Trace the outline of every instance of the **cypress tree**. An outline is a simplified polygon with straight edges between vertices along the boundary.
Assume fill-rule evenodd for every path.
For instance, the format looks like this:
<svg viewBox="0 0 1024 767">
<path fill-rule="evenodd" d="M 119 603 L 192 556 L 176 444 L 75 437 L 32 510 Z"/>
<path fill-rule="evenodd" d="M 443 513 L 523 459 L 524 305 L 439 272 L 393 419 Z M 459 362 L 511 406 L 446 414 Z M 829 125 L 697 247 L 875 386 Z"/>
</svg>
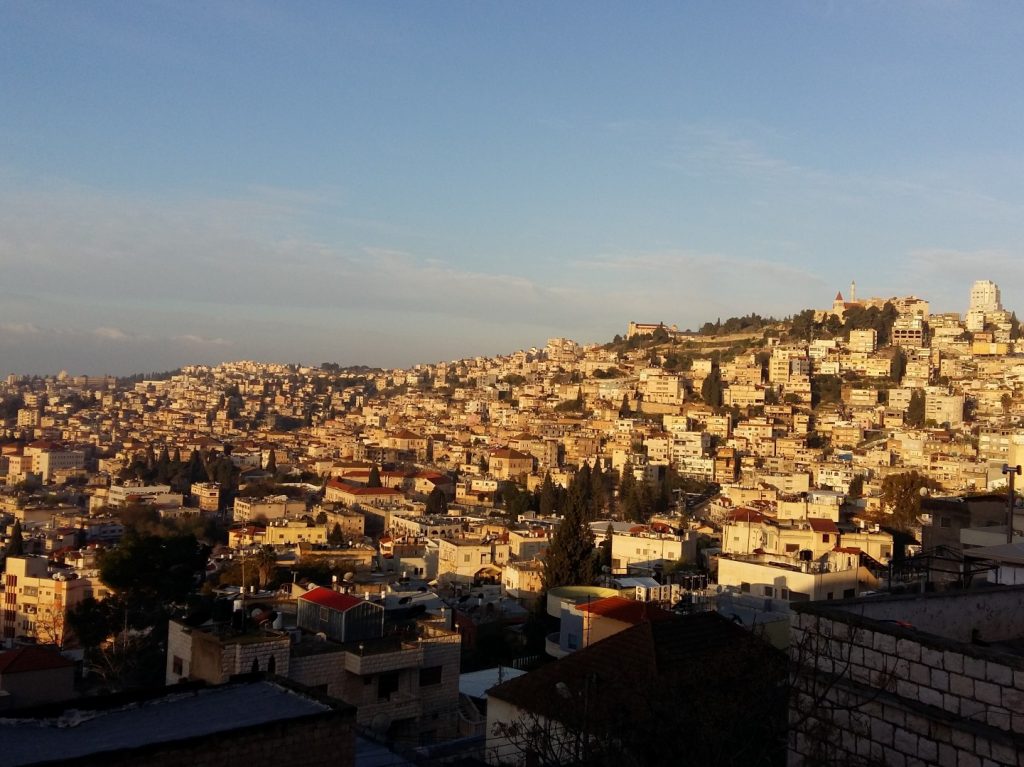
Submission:
<svg viewBox="0 0 1024 767">
<path fill-rule="evenodd" d="M 542 516 L 549 516 L 555 511 L 557 500 L 557 493 L 556 488 L 551 478 L 550 472 L 546 473 L 540 490 L 539 505 L 539 511 Z"/>
<path fill-rule="evenodd" d="M 339 523 L 335 523 L 327 539 L 329 544 L 336 545 L 341 545 L 344 541 L 344 535 Z"/>
<path fill-rule="evenodd" d="M 570 491 L 564 518 L 556 529 L 544 560 L 543 586 L 545 591 L 561 586 L 572 585 L 590 585 L 595 578 L 596 572 L 594 553 L 595 548 L 594 537 L 586 518 L 586 498 L 578 491 Z"/>
<path fill-rule="evenodd" d="M 924 392 L 920 389 L 914 389 L 911 395 L 909 403 L 906 412 L 905 419 L 908 426 L 918 428 L 924 425 L 926 409 Z"/>
<path fill-rule="evenodd" d="M 12 531 L 11 538 L 7 546 L 6 554 L 9 556 L 20 556 L 24 554 L 24 542 L 20 520 L 15 522 Z"/>
<path fill-rule="evenodd" d="M 375 465 L 370 469 L 367 486 L 371 488 L 378 488 L 382 487 L 382 483 L 379 468 Z"/>
</svg>

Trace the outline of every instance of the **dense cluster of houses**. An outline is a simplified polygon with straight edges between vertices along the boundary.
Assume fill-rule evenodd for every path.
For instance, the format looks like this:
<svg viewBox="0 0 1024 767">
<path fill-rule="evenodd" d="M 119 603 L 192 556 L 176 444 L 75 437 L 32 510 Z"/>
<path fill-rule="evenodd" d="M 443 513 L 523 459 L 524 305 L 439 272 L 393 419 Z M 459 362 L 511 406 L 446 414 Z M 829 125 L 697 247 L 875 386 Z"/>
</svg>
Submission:
<svg viewBox="0 0 1024 767">
<path fill-rule="evenodd" d="M 327 562 L 337 573 L 329 582 L 285 584 L 279 592 L 236 593 L 231 615 L 199 625 L 172 619 L 168 633 L 166 681 L 221 684 L 250 671 L 273 674 L 352 705 L 357 726 L 404 744 L 425 747 L 466 738 L 491 762 L 528 763 L 528 747 L 494 716 L 529 710 L 536 685 L 557 686 L 559 664 L 571 660 L 575 698 L 589 697 L 612 638 L 635 635 L 633 650 L 662 662 L 662 645 L 705 633 L 719 643 L 739 642 L 736 626 L 768 641 L 767 657 L 815 634 L 810 615 L 846 626 L 846 613 L 817 610 L 816 603 L 882 604 L 874 593 L 914 584 L 1024 583 L 1024 556 L 1013 511 L 1004 516 L 1006 467 L 1024 463 L 1024 358 L 1017 354 L 1019 328 L 991 282 L 975 283 L 967 313 L 933 315 L 922 298 L 843 299 L 814 314 L 806 336 L 777 323 L 729 336 L 685 332 L 659 324 L 631 323 L 625 338 L 592 347 L 554 338 L 544 347 L 394 371 L 240 362 L 190 367 L 148 380 L 72 376 L 8 377 L 0 389 L 6 419 L 0 422 L 0 502 L 6 548 L 0 637 L 11 651 L 36 644 L 74 650 L 66 611 L 109 594 L 96 564 L 101 552 L 119 545 L 129 512 L 142 509 L 166 520 L 206 520 L 227 532 L 210 561 L 210 576 L 257 552 L 270 552 L 281 568 Z M 582 468 L 608 478 L 608 494 L 590 528 L 605 565 L 598 580 L 545 591 L 544 560 L 565 510 L 536 503 L 545 484 L 568 488 Z M 524 645 L 523 628 L 541 598 L 540 610 L 559 626 L 546 640 L 548 678 L 501 679 L 491 708 L 459 687 L 464 655 L 494 638 Z M 886 478 L 914 471 L 932 488 L 909 528 L 893 529 L 882 491 Z M 637 513 L 619 493 L 625 475 L 666 502 Z M 912 626 L 916 601 L 861 627 L 886 637 L 885 616 Z M 814 758 L 820 745 L 808 727 L 791 744 L 791 759 Z M 898 747 L 892 735 L 844 742 L 848 752 Z M 1004 723 L 997 710 L 986 724 L 1011 739 L 1022 735 L 1016 715 Z M 958 627 L 956 637 L 922 642 L 955 643 L 962 656 L 971 633 Z M 25 684 L 6 703 L 17 706 L 47 702 L 25 698 Z M 40 673 L 63 676 L 67 665 L 42 663 Z M 531 715 L 551 718 L 558 707 L 536 706 Z M 585 731 L 571 742 L 577 750 L 592 737 Z"/>
</svg>

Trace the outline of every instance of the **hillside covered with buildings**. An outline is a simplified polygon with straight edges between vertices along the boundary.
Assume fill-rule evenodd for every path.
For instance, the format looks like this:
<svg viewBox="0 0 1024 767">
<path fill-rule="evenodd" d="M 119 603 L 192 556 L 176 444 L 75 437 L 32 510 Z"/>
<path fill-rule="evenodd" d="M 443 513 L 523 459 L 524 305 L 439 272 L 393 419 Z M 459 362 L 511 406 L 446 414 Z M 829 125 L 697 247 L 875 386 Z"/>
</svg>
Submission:
<svg viewBox="0 0 1024 767">
<path fill-rule="evenodd" d="M 316 694 L 296 718 L 329 709 L 351 725 L 342 751 L 364 736 L 425 764 L 447 752 L 488 764 L 721 763 L 772 764 L 879 757 L 888 764 L 923 752 L 955 761 L 985 751 L 994 763 L 1014 764 L 1023 733 L 1024 625 L 986 623 L 981 608 L 954 601 L 969 588 L 1019 613 L 1024 575 L 1024 526 L 1005 490 L 1024 463 L 1024 358 L 1019 325 L 992 282 L 978 281 L 971 288 L 965 313 L 933 313 L 922 297 L 844 298 L 780 321 L 751 314 L 681 332 L 674 324 L 632 322 L 609 343 L 588 345 L 556 337 L 540 348 L 391 370 L 235 362 L 133 378 L 9 375 L 0 387 L 0 493 L 5 563 L 0 686 L 8 709 L 203 681 L 217 689 L 254 672 Z M 614 738 L 648 709 L 684 698 L 705 701 L 668 718 L 663 729 Z M 736 707 L 742 689 L 758 691 L 756 725 Z M 18 682 L 17 663 L 46 684 Z M 851 725 L 850 708 L 869 723 Z"/>
</svg>

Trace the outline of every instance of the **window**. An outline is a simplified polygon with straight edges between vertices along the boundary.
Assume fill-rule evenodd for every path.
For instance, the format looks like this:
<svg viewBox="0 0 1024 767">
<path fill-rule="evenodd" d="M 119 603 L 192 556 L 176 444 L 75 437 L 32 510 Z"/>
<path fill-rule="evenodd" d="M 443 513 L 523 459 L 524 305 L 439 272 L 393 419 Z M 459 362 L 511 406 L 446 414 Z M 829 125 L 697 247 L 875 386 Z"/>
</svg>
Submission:
<svg viewBox="0 0 1024 767">
<path fill-rule="evenodd" d="M 381 673 L 378 677 L 378 700 L 388 700 L 392 693 L 398 692 L 399 684 L 399 671 Z"/>
<path fill-rule="evenodd" d="M 774 588 L 771 586 L 763 586 L 763 596 L 770 597 L 774 597 Z"/>
<path fill-rule="evenodd" d="M 822 543 L 826 543 L 830 542 L 830 538 L 829 534 L 823 534 L 822 537 Z"/>
<path fill-rule="evenodd" d="M 173 656 L 172 663 L 172 673 L 178 676 L 183 676 L 183 659 L 177 656 Z"/>
<path fill-rule="evenodd" d="M 740 587 L 740 591 L 744 593 L 750 593 L 750 583 L 746 582 L 741 582 Z"/>
<path fill-rule="evenodd" d="M 420 669 L 419 676 L 419 685 L 422 687 L 440 684 L 442 680 L 442 666 L 436 666 Z"/>
<path fill-rule="evenodd" d="M 791 543 L 787 543 L 785 546 L 785 552 L 790 553 L 795 552 L 799 550 L 799 544 Z"/>
<path fill-rule="evenodd" d="M 847 599 L 855 597 L 855 589 L 845 589 L 843 593 L 843 599 Z"/>
<path fill-rule="evenodd" d="M 942 528 L 951 528 L 951 518 L 943 516 L 939 518 L 939 526 Z"/>
</svg>

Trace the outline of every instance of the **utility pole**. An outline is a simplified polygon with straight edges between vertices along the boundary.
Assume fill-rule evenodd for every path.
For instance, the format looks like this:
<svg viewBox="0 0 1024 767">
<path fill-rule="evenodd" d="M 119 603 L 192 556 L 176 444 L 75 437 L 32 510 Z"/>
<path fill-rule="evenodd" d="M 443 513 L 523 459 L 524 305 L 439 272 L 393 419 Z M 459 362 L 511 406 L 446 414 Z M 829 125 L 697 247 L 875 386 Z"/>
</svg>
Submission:
<svg viewBox="0 0 1024 767">
<path fill-rule="evenodd" d="M 1010 466 L 1004 463 L 1001 470 L 1004 475 L 1007 475 L 1008 489 L 1007 516 L 1007 543 L 1013 543 L 1014 529 L 1013 531 L 1014 518 L 1015 496 L 1015 477 L 1021 474 L 1021 465 Z"/>
</svg>

